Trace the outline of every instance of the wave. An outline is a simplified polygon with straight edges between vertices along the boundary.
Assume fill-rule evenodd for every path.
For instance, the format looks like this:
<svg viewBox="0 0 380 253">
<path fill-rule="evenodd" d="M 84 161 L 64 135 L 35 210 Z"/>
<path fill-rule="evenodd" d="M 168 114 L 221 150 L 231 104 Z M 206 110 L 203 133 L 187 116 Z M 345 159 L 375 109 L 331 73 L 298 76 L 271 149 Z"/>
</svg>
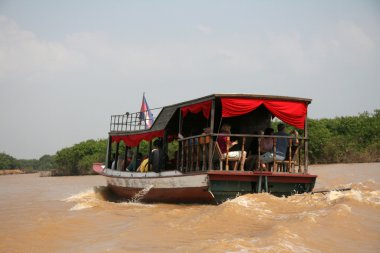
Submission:
<svg viewBox="0 0 380 253">
<path fill-rule="evenodd" d="M 372 180 L 360 183 L 344 185 L 340 185 L 335 188 L 351 188 L 351 190 L 345 191 L 339 191 L 333 190 L 329 192 L 312 194 L 308 193 L 294 195 L 287 197 L 277 197 L 267 193 L 253 194 L 247 194 L 227 201 L 217 206 L 212 206 L 210 209 L 205 206 L 198 206 L 204 211 L 211 212 L 209 216 L 218 216 L 222 215 L 243 217 L 252 216 L 257 220 L 271 218 L 279 220 L 288 219 L 291 215 L 294 219 L 294 213 L 300 219 L 308 218 L 313 223 L 316 219 L 316 217 L 325 215 L 327 209 L 337 208 L 340 213 L 350 212 L 351 206 L 355 203 L 361 205 L 367 205 L 376 207 L 380 207 L 380 191 L 375 189 L 378 185 Z M 106 208 L 147 207 L 151 207 L 155 205 L 151 204 L 144 204 L 139 202 L 142 196 L 151 190 L 151 186 L 142 190 L 131 200 L 120 199 L 112 193 L 108 187 L 103 186 L 93 188 L 73 195 L 63 200 L 66 202 L 72 202 L 76 204 L 69 210 L 76 211 L 97 207 Z M 181 207 L 186 207 L 186 205 L 181 205 Z M 187 205 L 191 207 L 197 205 Z"/>
<path fill-rule="evenodd" d="M 139 202 L 139 199 L 151 189 L 144 189 L 137 194 L 136 197 L 131 200 L 126 200 L 115 195 L 109 188 L 105 186 L 96 187 L 80 192 L 62 200 L 63 201 L 68 203 L 72 202 L 76 203 L 69 211 L 77 211 L 96 207 L 105 208 L 105 209 L 109 208 L 116 209 L 114 208 L 133 207 L 152 207 L 152 204 L 144 204 Z"/>
</svg>

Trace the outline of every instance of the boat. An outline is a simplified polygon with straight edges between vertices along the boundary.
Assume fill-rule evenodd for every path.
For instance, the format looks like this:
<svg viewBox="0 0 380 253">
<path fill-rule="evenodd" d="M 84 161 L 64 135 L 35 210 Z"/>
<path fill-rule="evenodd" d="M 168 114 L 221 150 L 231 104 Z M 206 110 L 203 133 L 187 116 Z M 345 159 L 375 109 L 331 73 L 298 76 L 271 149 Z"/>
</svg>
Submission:
<svg viewBox="0 0 380 253">
<path fill-rule="evenodd" d="M 111 116 L 110 129 L 108 135 L 108 145 L 105 163 L 93 163 L 93 170 L 106 178 L 107 186 L 118 196 L 127 200 L 135 200 L 147 203 L 194 203 L 217 204 L 244 194 L 267 193 L 277 196 L 286 196 L 312 192 L 317 176 L 308 173 L 308 144 L 307 109 L 312 100 L 307 98 L 251 94 L 213 94 L 207 96 L 155 109 Z M 279 136 L 275 135 L 264 135 L 261 131 L 280 122 L 300 133 L 296 137 L 292 135 Z M 273 142 L 273 161 L 263 164 L 260 160 L 262 156 L 260 141 L 269 137 Z M 138 153 L 145 153 L 148 166 L 138 171 L 128 171 L 127 161 L 136 162 Z M 282 160 L 276 158 L 276 143 L 285 139 L 288 144 L 286 157 Z M 222 153 L 218 140 L 223 135 L 228 143 L 226 152 Z M 152 151 L 159 150 L 159 167 L 154 166 Z M 231 133 L 221 133 L 220 128 L 227 123 L 231 128 Z M 233 150 L 240 152 L 238 157 L 229 157 Z M 152 145 L 157 139 L 161 145 L 153 150 Z M 154 110 L 158 111 L 154 122 L 152 115 Z M 237 144 L 230 148 L 230 144 L 237 140 Z M 257 152 L 251 148 L 256 143 Z M 297 140 L 298 146 L 291 144 Z"/>
</svg>

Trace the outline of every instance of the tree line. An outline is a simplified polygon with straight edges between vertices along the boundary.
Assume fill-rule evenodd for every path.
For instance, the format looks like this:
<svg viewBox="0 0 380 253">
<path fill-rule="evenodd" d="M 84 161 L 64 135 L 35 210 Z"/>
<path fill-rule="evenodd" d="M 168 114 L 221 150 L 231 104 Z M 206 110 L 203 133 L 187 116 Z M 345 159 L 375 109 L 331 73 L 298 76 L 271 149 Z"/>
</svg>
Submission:
<svg viewBox="0 0 380 253">
<path fill-rule="evenodd" d="M 365 112 L 355 116 L 351 116 L 337 117 L 333 119 L 308 119 L 309 143 L 309 159 L 311 164 L 337 163 L 368 162 L 380 161 L 380 110 L 375 110 L 373 113 Z M 38 159 L 23 159 L 19 160 L 5 153 L 0 153 L 0 169 L 13 169 L 20 168 L 28 172 L 51 170 L 55 170 L 56 174 L 65 175 L 80 175 L 92 173 L 92 163 L 97 162 L 104 162 L 107 148 L 107 139 L 100 139 L 98 140 L 88 140 L 60 150 L 54 155 L 45 155 Z M 140 152 L 147 153 L 148 147 L 148 143 L 144 141 L 140 147 Z M 178 143 L 169 145 L 169 156 L 171 156 L 176 148 Z M 124 152 L 124 147 L 120 144 L 120 153 Z"/>
<path fill-rule="evenodd" d="M 380 110 L 378 109 L 371 113 L 365 112 L 355 116 L 337 117 L 333 119 L 308 119 L 309 139 L 309 158 L 311 163 L 340 163 L 363 162 L 369 162 L 380 161 Z"/>
</svg>

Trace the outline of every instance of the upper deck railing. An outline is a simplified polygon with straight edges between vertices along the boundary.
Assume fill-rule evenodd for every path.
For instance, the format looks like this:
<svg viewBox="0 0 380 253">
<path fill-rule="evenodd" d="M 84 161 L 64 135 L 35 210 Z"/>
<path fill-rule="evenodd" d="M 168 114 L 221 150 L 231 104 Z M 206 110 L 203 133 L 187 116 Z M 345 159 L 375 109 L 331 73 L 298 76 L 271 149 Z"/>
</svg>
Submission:
<svg viewBox="0 0 380 253">
<path fill-rule="evenodd" d="M 154 108 L 149 111 L 152 114 L 153 118 L 148 117 L 148 111 L 137 112 L 132 113 L 126 112 L 125 114 L 119 115 L 111 115 L 110 127 L 110 131 L 113 132 L 120 132 L 135 131 L 149 129 L 153 124 L 161 108 Z"/>
<path fill-rule="evenodd" d="M 192 136 L 185 138 L 179 139 L 180 147 L 177 158 L 177 169 L 183 172 L 193 172 L 220 169 L 218 170 L 230 170 L 228 165 L 231 162 L 236 161 L 232 159 L 228 159 L 228 156 L 221 154 L 217 147 L 216 140 L 218 136 L 227 136 L 228 142 L 230 138 L 238 139 L 241 144 L 241 152 L 247 155 L 237 160 L 237 166 L 230 169 L 233 170 L 239 170 L 243 171 L 248 169 L 249 170 L 268 170 L 274 172 L 301 173 L 307 173 L 308 169 L 305 160 L 305 143 L 309 140 L 303 137 L 266 135 L 246 134 L 232 134 L 228 135 L 224 134 L 204 134 L 202 135 Z M 271 152 L 274 154 L 273 160 L 266 169 L 261 167 L 260 155 L 256 154 L 262 154 L 260 142 L 268 138 L 273 139 L 273 147 Z M 288 142 L 288 152 L 290 152 L 285 160 L 276 160 L 276 142 L 280 139 L 286 139 Z M 256 139 L 258 145 L 251 166 L 244 166 L 249 153 L 255 151 L 246 146 L 246 138 Z M 297 137 L 298 143 L 294 142 Z"/>
</svg>

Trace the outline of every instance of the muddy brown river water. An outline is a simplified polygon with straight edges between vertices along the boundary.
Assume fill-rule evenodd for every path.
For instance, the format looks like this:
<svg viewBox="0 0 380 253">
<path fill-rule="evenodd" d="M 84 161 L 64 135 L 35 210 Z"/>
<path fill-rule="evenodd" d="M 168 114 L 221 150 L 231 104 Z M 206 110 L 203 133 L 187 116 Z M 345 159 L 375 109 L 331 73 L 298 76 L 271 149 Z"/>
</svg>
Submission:
<svg viewBox="0 0 380 253">
<path fill-rule="evenodd" d="M 0 252 L 193 252 L 380 252 L 380 163 L 368 163 L 364 164 L 343 164 L 311 166 L 310 172 L 319 175 L 316 188 L 352 187 L 351 191 L 335 191 L 325 194 L 305 194 L 282 198 L 275 197 L 268 194 L 255 194 L 245 195 L 216 206 L 210 205 L 189 205 L 143 204 L 136 202 L 113 202 L 105 183 L 103 176 L 54 177 L 41 177 L 37 174 L 29 174 L 0 176 Z"/>
</svg>

